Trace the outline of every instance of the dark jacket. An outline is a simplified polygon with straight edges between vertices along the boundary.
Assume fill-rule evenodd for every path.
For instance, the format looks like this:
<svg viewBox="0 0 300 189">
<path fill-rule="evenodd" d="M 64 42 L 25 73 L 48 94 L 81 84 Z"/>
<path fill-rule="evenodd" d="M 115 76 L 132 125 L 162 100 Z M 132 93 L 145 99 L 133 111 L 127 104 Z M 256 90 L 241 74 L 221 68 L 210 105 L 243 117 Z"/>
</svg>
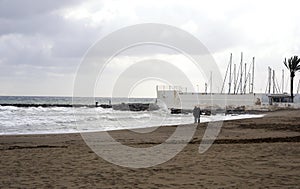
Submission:
<svg viewBox="0 0 300 189">
<path fill-rule="evenodd" d="M 195 107 L 193 110 L 193 116 L 196 117 L 200 117 L 200 112 L 201 112 L 199 107 Z"/>
</svg>

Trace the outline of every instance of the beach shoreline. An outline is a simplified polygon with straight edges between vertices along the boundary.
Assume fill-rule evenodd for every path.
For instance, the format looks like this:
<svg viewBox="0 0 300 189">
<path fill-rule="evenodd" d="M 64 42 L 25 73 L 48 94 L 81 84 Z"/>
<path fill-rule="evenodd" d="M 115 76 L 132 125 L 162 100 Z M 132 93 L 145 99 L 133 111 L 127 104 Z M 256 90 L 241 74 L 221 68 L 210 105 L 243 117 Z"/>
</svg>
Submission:
<svg viewBox="0 0 300 189">
<path fill-rule="evenodd" d="M 4 133 L 0 133 L 0 136 L 13 136 L 32 135 L 49 135 L 78 134 L 90 133 L 101 132 L 121 131 L 133 130 L 139 130 L 148 129 L 150 130 L 154 128 L 161 127 L 170 127 L 185 126 L 190 125 L 193 123 L 191 117 L 191 123 L 185 123 L 175 124 L 169 124 L 158 126 L 151 126 L 127 128 L 116 128 L 109 130 L 81 130 L 77 127 L 78 130 L 68 131 L 64 131 L 60 132 L 58 131 L 54 132 L 50 132 L 44 131 L 45 132 L 19 133 L 9 133 L 11 132 Z M 265 111 L 263 115 L 258 113 L 254 114 L 239 114 L 237 115 L 233 114 L 231 118 L 229 117 L 222 117 L 226 119 L 224 121 L 222 118 L 215 120 L 218 121 L 223 122 L 225 121 L 236 120 L 253 119 L 262 117 L 266 115 Z M 201 123 L 206 124 L 209 122 L 213 122 L 214 121 L 207 121 L 209 120 L 201 122 Z M 206 118 L 210 118 L 212 116 L 206 116 Z M 225 115 L 220 115 L 223 116 Z"/>
<path fill-rule="evenodd" d="M 54 134 L 32 135 L 4 135 L 0 136 L 1 167 L 0 172 L 0 188 L 15 187 L 15 188 L 50 187 L 70 187 L 74 188 L 83 187 L 112 188 L 196 188 L 204 187 L 215 188 L 249 187 L 253 188 L 264 187 L 298 187 L 300 183 L 299 179 L 300 171 L 300 110 L 282 110 L 267 113 L 264 117 L 259 118 L 224 121 L 221 131 L 209 150 L 203 154 L 199 154 L 198 149 L 208 123 L 202 123 L 198 126 L 192 139 L 184 149 L 172 159 L 162 164 L 147 168 L 135 169 L 117 166 L 106 161 L 92 151 L 79 134 Z M 163 142 L 173 133 L 177 126 L 158 127 L 154 132 L 143 134 L 129 130 L 108 131 L 111 136 L 123 144 L 138 148 L 158 145 Z M 195 125 L 180 125 L 180 127 L 191 127 Z"/>
</svg>

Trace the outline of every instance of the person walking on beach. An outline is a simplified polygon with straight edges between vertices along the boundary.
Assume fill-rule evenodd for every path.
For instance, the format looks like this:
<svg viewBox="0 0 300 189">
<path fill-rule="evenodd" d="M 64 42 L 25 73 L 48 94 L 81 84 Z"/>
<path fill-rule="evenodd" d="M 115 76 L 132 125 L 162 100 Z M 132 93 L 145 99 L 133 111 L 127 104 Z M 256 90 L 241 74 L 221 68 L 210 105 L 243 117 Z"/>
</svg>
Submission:
<svg viewBox="0 0 300 189">
<path fill-rule="evenodd" d="M 195 106 L 193 110 L 194 122 L 195 123 L 200 123 L 200 117 L 201 111 L 199 107 Z"/>
</svg>

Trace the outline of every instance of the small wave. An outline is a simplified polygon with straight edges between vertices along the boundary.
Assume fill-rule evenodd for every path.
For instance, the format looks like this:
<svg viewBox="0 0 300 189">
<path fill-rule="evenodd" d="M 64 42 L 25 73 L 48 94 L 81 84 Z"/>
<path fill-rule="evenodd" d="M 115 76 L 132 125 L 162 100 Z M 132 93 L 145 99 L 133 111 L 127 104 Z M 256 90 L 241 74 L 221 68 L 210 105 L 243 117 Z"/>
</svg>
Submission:
<svg viewBox="0 0 300 189">
<path fill-rule="evenodd" d="M 142 114 L 140 115 L 136 115 L 129 117 L 135 119 L 149 118 L 152 116 L 148 114 Z"/>
<path fill-rule="evenodd" d="M 13 110 L 17 110 L 20 108 L 13 106 L 0 106 L 0 111 Z"/>
</svg>

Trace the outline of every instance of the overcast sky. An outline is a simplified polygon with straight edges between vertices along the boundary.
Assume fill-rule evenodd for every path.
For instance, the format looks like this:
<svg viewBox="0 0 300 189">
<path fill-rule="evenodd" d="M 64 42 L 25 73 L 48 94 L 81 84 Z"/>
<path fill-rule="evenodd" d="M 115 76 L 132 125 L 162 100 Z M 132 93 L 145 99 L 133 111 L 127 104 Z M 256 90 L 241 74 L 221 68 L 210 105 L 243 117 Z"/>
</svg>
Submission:
<svg viewBox="0 0 300 189">
<path fill-rule="evenodd" d="M 86 52 L 95 42 L 114 31 L 130 25 L 144 23 L 158 23 L 171 25 L 183 29 L 197 37 L 208 49 L 212 54 L 224 76 L 230 53 L 233 53 L 233 62 L 239 64 L 240 52 L 244 51 L 244 60 L 250 63 L 252 57 L 256 56 L 256 67 L 255 92 L 265 92 L 267 77 L 267 67 L 271 66 L 276 70 L 278 83 L 281 84 L 281 70 L 285 69 L 282 63 L 285 57 L 300 55 L 300 4 L 298 0 L 292 1 L 269 1 L 257 0 L 241 1 L 219 0 L 201 1 L 197 0 L 191 1 L 156 0 L 146 1 L 138 0 L 134 1 L 114 0 L 101 1 L 56 0 L 0 0 L 0 95 L 43 95 L 72 96 L 73 88 L 73 83 L 77 68 Z M 206 81 L 196 80 L 202 90 Z M 295 88 L 297 88 L 300 72 L 295 79 Z M 150 92 L 141 87 L 142 92 L 152 94 L 153 90 Z M 99 95 L 108 96 L 107 92 Z M 286 81 L 288 77 L 286 69 Z M 290 87 L 286 87 L 287 92 Z"/>
</svg>

